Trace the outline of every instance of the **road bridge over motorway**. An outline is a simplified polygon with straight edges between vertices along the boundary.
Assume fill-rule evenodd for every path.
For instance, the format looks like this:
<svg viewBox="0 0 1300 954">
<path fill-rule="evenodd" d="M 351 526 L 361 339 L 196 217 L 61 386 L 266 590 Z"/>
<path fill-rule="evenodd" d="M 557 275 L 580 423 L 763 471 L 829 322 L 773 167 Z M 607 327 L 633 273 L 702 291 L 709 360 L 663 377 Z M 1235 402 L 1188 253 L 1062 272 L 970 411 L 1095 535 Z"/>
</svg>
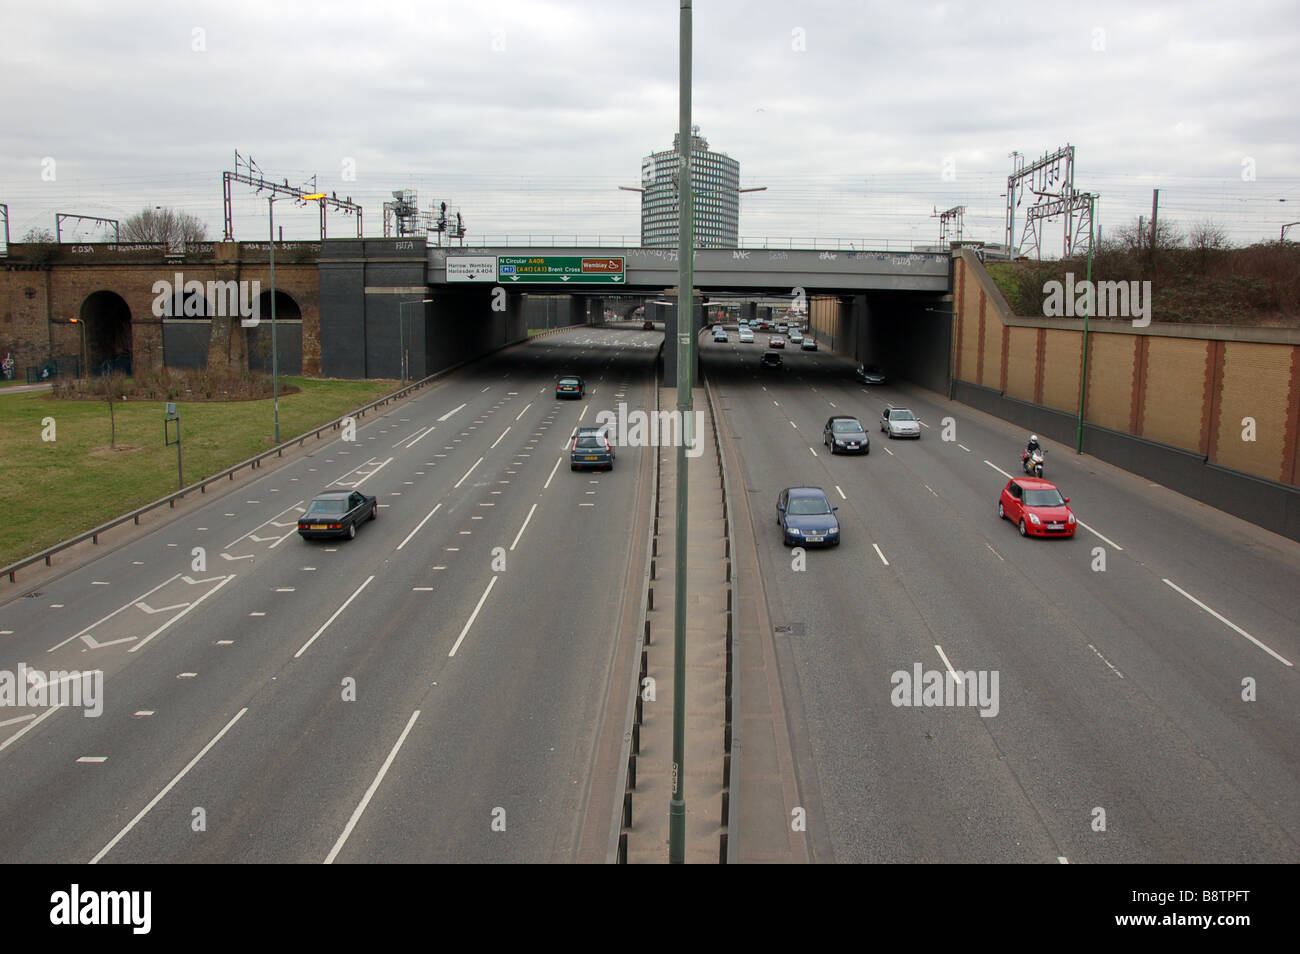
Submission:
<svg viewBox="0 0 1300 954">
<path fill-rule="evenodd" d="M 331 370 L 323 356 L 322 372 L 342 376 L 373 375 L 366 356 L 383 365 L 397 353 L 402 324 L 408 327 L 412 375 L 437 370 L 424 357 L 467 349 L 479 352 L 526 334 L 525 296 L 561 295 L 570 297 L 575 322 L 604 320 L 604 295 L 641 292 L 662 297 L 677 285 L 679 261 L 676 250 L 623 247 L 534 248 L 530 247 L 432 248 L 413 240 L 330 240 L 321 251 L 322 352 L 331 351 L 340 357 L 340 367 Z M 694 282 L 698 294 L 696 325 L 704 323 L 702 298 L 712 293 L 824 296 L 836 299 L 826 331 L 838 350 L 862 361 L 886 354 L 905 356 L 929 386 L 946 388 L 950 334 L 946 308 L 938 305 L 951 289 L 951 255 L 940 253 L 860 250 L 770 249 L 704 249 L 696 251 Z M 413 298 L 429 306 L 423 321 L 399 320 L 399 300 Z M 366 340 L 366 353 L 326 347 L 329 334 Z M 657 311 L 670 340 L 678 331 L 675 307 Z M 676 381 L 675 349 L 665 348 L 665 379 Z"/>
</svg>

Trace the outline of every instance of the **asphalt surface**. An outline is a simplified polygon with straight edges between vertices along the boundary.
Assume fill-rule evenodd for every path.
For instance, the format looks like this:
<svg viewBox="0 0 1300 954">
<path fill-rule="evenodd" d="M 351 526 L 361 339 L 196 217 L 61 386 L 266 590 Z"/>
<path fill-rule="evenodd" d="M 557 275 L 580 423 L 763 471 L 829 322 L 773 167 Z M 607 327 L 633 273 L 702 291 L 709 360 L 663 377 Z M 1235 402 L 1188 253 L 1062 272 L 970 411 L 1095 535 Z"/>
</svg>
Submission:
<svg viewBox="0 0 1300 954">
<path fill-rule="evenodd" d="M 103 714 L 91 719 L 74 707 L 0 708 L 0 862 L 537 862 L 574 860 L 596 826 L 609 824 L 609 804 L 591 804 L 607 706 L 621 719 L 627 680 L 611 680 L 623 606 L 631 530 L 638 510 L 649 507 L 648 462 L 636 448 L 623 448 L 612 473 L 571 473 L 565 446 L 574 426 L 623 401 L 632 409 L 652 404 L 653 360 L 663 332 L 581 328 L 504 351 L 379 416 L 358 421 L 355 441 L 336 440 L 0 607 L 0 670 L 102 670 Z M 295 517 L 316 492 L 354 488 L 379 496 L 378 516 L 350 540 L 305 542 L 295 533 Z M 585 374 L 590 394 L 582 401 L 557 401 L 553 377 L 563 370 Z"/>
<path fill-rule="evenodd" d="M 616 630 L 628 614 L 637 524 L 650 509 L 648 454 L 622 447 L 613 473 L 571 473 L 564 448 L 571 430 L 605 408 L 650 406 L 653 360 L 662 332 L 581 328 L 509 349 L 358 425 L 355 442 L 335 439 L 0 605 L 0 672 L 100 669 L 104 674 L 103 715 L 89 719 L 76 707 L 0 707 L 0 862 L 281 862 L 560 861 L 603 859 L 627 683 Z M 796 804 L 771 804 L 785 827 L 794 807 L 807 813 L 807 850 L 814 861 L 1293 862 L 1300 860 L 1299 735 L 1300 545 L 1050 442 L 1046 477 L 1059 485 L 1084 525 L 1074 540 L 1024 540 L 995 508 L 1026 435 L 1006 423 L 911 386 L 860 387 L 842 358 L 788 349 L 783 371 L 758 369 L 762 345 L 716 344 L 703 334 L 701 363 L 715 389 L 724 437 L 741 456 L 734 480 L 749 506 L 794 762 Z M 842 546 L 808 552 L 803 568 L 781 543 L 773 504 L 782 486 L 820 484 L 840 508 Z M 303 542 L 293 520 L 314 493 L 355 487 L 378 496 L 382 509 L 351 541 Z M 998 676 L 982 706 L 899 706 L 894 675 L 914 668 Z M 869 457 L 829 456 L 821 428 L 831 414 L 859 415 L 873 439 Z M 920 441 L 887 440 L 877 425 L 884 404 L 910 406 L 925 423 Z M 586 375 L 592 392 L 582 401 L 556 401 L 553 376 L 572 369 Z"/>
<path fill-rule="evenodd" d="M 1005 422 L 912 386 L 862 387 L 842 357 L 787 348 L 783 371 L 766 371 L 757 365 L 766 344 L 740 345 L 734 332 L 726 345 L 701 338 L 701 364 L 719 399 L 722 427 L 738 450 L 758 551 L 813 860 L 850 862 L 1295 862 L 1300 859 L 1300 690 L 1294 665 L 1300 657 L 1300 545 L 1049 441 L 1045 477 L 1059 485 L 1083 525 L 1073 540 L 1026 540 L 995 512 L 999 494 L 1018 462 L 1027 435 Z M 809 550 L 799 570 L 776 525 L 775 500 L 783 486 L 821 485 L 839 508 L 843 541 L 837 549 Z M 896 705 L 894 672 L 912 673 L 982 672 L 993 705 Z M 872 436 L 869 456 L 830 456 L 821 432 L 830 415 L 857 415 Z M 920 440 L 889 439 L 879 430 L 879 411 L 888 404 L 911 407 L 925 424 Z"/>
</svg>

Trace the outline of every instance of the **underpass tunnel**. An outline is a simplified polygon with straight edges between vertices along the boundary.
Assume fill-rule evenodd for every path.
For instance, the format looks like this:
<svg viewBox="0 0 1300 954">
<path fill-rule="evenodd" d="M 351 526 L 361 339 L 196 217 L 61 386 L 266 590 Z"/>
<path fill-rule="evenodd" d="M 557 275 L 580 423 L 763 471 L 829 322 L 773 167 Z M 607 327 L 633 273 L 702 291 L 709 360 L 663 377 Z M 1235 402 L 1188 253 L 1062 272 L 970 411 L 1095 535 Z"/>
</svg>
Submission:
<svg viewBox="0 0 1300 954">
<path fill-rule="evenodd" d="M 90 294 L 81 305 L 78 318 L 85 323 L 85 345 L 87 366 L 82 373 L 100 373 L 104 370 L 119 370 L 127 374 L 131 373 L 132 353 L 132 318 L 129 306 L 121 296 L 112 291 L 102 290 Z"/>
</svg>

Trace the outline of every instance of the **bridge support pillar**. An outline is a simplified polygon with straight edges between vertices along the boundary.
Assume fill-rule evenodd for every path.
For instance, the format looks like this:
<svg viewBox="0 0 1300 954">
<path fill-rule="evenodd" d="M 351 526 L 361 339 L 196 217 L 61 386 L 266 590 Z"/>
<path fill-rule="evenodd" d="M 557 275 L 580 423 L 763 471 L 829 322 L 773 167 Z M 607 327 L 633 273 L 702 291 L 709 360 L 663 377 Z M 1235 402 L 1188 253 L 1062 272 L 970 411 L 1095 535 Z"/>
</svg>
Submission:
<svg viewBox="0 0 1300 954">
<path fill-rule="evenodd" d="M 756 321 L 756 303 L 751 301 L 747 301 L 741 303 L 740 317 L 752 324 Z"/>
</svg>

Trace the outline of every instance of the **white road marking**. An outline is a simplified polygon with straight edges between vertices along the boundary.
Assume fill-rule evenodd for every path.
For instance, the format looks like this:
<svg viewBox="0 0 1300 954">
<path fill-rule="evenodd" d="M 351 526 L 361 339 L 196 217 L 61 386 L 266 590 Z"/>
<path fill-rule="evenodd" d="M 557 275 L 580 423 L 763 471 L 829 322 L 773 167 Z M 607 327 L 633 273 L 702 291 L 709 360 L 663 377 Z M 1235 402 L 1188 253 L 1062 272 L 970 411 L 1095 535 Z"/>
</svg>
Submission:
<svg viewBox="0 0 1300 954">
<path fill-rule="evenodd" d="M 835 485 L 835 488 L 841 497 L 843 499 L 847 499 L 843 491 L 839 485 Z"/>
<path fill-rule="evenodd" d="M 1012 475 L 997 466 L 985 458 L 984 463 L 996 471 L 1009 479 L 1014 479 Z"/>
<path fill-rule="evenodd" d="M 533 402 L 530 401 L 525 407 L 515 419 L 517 423 L 522 417 L 531 407 Z"/>
<path fill-rule="evenodd" d="M 986 543 L 986 547 L 996 556 L 998 557 L 1000 561 L 1005 562 L 1004 558 L 1001 557 L 998 553 L 990 544 Z"/>
<path fill-rule="evenodd" d="M 306 650 L 367 586 L 374 579 L 374 575 L 370 575 L 357 589 L 331 616 L 298 651 L 294 654 L 294 658 L 299 658 Z"/>
<path fill-rule="evenodd" d="M 177 679 L 188 679 L 195 678 L 198 674 L 194 672 L 182 672 L 177 675 Z"/>
<path fill-rule="evenodd" d="M 440 503 L 433 508 L 407 536 L 399 545 L 396 549 L 401 550 L 435 513 L 441 508 L 442 504 Z"/>
<path fill-rule="evenodd" d="M 341 834 L 323 864 L 332 864 L 346 843 L 352 831 L 386 774 L 419 715 L 421 710 L 414 710 L 406 725 L 374 779 L 366 791 Z"/>
<path fill-rule="evenodd" d="M 838 406 L 833 402 L 828 402 L 832 408 L 836 408 Z"/>
<path fill-rule="evenodd" d="M 504 438 L 511 428 L 512 427 L 508 426 L 490 447 L 489 449 L 494 449 L 501 441 Z"/>
<path fill-rule="evenodd" d="M 466 406 L 463 402 L 462 404 L 443 415 L 436 420 L 440 423 L 445 422 L 453 415 Z"/>
<path fill-rule="evenodd" d="M 155 714 L 155 710 L 137 710 L 133 715 L 139 717 L 144 717 L 151 716 Z"/>
<path fill-rule="evenodd" d="M 1188 599 L 1202 609 L 1244 637 L 1288 667 L 1292 667 L 1293 663 L 1241 628 L 1175 584 L 1167 578 L 1162 578 L 1163 582 Z"/>
<path fill-rule="evenodd" d="M 872 545 L 882 562 L 886 566 L 890 566 L 889 562 L 884 555 L 880 548 L 877 544 L 873 543 Z"/>
<path fill-rule="evenodd" d="M 449 657 L 454 657 L 458 649 L 481 609 L 486 599 L 498 578 L 495 574 L 490 580 L 475 608 L 465 625 L 449 653 Z"/>
<path fill-rule="evenodd" d="M 260 611 L 253 611 L 248 614 L 251 617 L 264 617 L 267 613 Z"/>
<path fill-rule="evenodd" d="M 964 445 L 959 443 L 958 442 L 957 446 L 965 451 L 965 452 L 970 453 L 970 449 Z"/>
<path fill-rule="evenodd" d="M 270 524 L 283 515 L 301 506 L 304 501 L 301 500 L 296 503 L 284 509 L 256 526 L 251 530 L 237 538 L 222 549 L 229 550 L 238 543 L 268 524 Z"/>
<path fill-rule="evenodd" d="M 1106 537 L 1080 520 L 1076 517 L 1076 523 L 1096 536 L 1118 551 L 1122 551 L 1124 549 Z"/>
<path fill-rule="evenodd" d="M 483 460 L 482 455 L 457 482 L 452 489 L 458 489 L 461 485 Z"/>
<path fill-rule="evenodd" d="M 234 579 L 236 575 L 232 574 L 225 577 L 221 582 L 198 598 L 178 614 L 150 633 L 139 642 L 128 650 L 128 653 L 134 653 L 148 644 L 152 639 L 193 610 L 206 599 Z M 197 581 L 192 581 L 185 577 L 188 582 L 208 582 L 207 580 Z"/>
<path fill-rule="evenodd" d="M 817 458 L 818 455 L 814 448 L 813 449 L 810 445 L 809 449 L 813 456 Z"/>
<path fill-rule="evenodd" d="M 928 430 L 931 426 L 925 423 L 925 422 L 918 419 L 918 423 L 922 426 L 927 428 Z"/>
<path fill-rule="evenodd" d="M 552 479 L 558 469 L 558 467 L 562 461 L 562 458 L 557 458 L 556 462 L 544 485 L 544 489 L 548 489 Z"/>
<path fill-rule="evenodd" d="M 36 715 L 32 714 L 28 714 L 7 720 L 0 721 L 0 727 L 3 727 L 34 719 Z"/>
<path fill-rule="evenodd" d="M 589 409 L 590 405 L 585 405 L 583 410 L 578 419 L 579 423 L 584 419 L 585 415 Z"/>
<path fill-rule="evenodd" d="M 52 652 L 81 636 L 125 610 L 136 605 L 136 603 L 179 578 L 181 574 L 177 573 L 140 596 L 139 598 L 130 601 L 84 629 L 65 640 L 50 648 L 47 652 Z"/>
<path fill-rule="evenodd" d="M 934 647 L 942 659 L 949 673 L 951 673 L 955 681 L 959 683 L 964 682 L 958 674 L 946 655 L 940 646 L 936 644 Z"/>
<path fill-rule="evenodd" d="M 77 763 L 94 764 L 99 764 L 107 761 L 107 756 L 83 756 L 76 759 Z"/>
<path fill-rule="evenodd" d="M 412 435 L 404 438 L 392 445 L 394 449 L 406 443 L 408 449 L 433 430 L 435 429 L 436 425 L 431 425 Z"/>
<path fill-rule="evenodd" d="M 1088 644 L 1089 647 L 1120 679 L 1124 678 L 1123 674 L 1114 666 L 1110 662 L 1094 645 Z"/>
<path fill-rule="evenodd" d="M 55 712 L 64 707 L 56 705 L 46 710 L 44 713 L 36 717 L 25 726 L 7 739 L 0 743 L 0 752 L 16 741 L 36 726 Z"/>
<path fill-rule="evenodd" d="M 510 551 L 514 551 L 524 531 L 537 507 L 537 503 L 534 503 L 528 513 L 510 547 Z"/>
<path fill-rule="evenodd" d="M 882 448 L 891 456 L 895 456 L 890 448 L 886 447 Z"/>
<path fill-rule="evenodd" d="M 428 586 L 412 586 L 413 591 L 422 592 L 430 592 L 434 590 L 434 587 Z"/>
<path fill-rule="evenodd" d="M 210 749 L 216 745 L 244 714 L 249 710 L 245 706 L 203 748 L 112 840 L 91 859 L 90 864 L 96 864 L 142 820 L 171 789 L 183 779 Z"/>
<path fill-rule="evenodd" d="M 923 484 L 927 490 L 937 497 L 939 495 L 927 484 Z"/>
</svg>

